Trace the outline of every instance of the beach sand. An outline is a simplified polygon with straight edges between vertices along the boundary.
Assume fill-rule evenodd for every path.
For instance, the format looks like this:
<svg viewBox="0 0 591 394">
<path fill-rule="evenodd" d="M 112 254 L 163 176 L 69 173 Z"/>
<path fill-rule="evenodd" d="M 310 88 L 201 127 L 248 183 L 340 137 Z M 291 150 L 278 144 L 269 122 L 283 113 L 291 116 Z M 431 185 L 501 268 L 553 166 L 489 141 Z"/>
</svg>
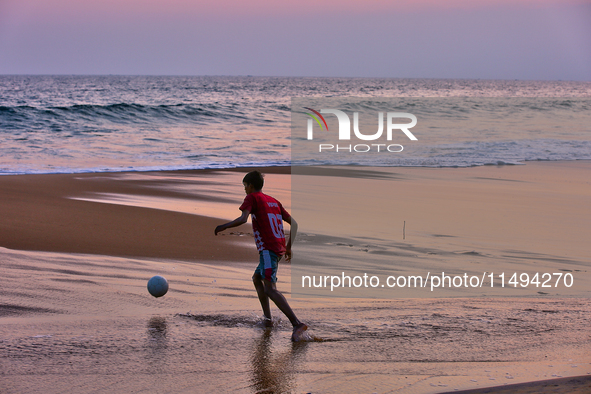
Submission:
<svg viewBox="0 0 591 394">
<path fill-rule="evenodd" d="M 356 260 L 373 251 L 375 256 L 396 256 L 401 274 L 415 268 L 456 269 L 472 272 L 529 267 L 572 273 L 577 287 L 541 292 L 532 290 L 520 298 L 496 288 L 492 293 L 441 293 L 436 297 L 383 297 L 377 298 L 293 297 L 291 276 L 299 263 L 280 264 L 278 285 L 300 318 L 310 326 L 310 341 L 290 343 L 290 323 L 274 308 L 275 328 L 264 330 L 259 303 L 250 278 L 258 260 L 250 224 L 213 236 L 214 226 L 239 216 L 238 207 L 244 196 L 241 180 L 246 170 L 30 175 L 0 176 L 0 264 L 3 274 L 0 310 L 0 392 L 13 393 L 167 392 L 380 393 L 505 392 L 528 393 L 591 393 L 591 315 L 588 235 L 591 229 L 591 162 L 535 162 L 522 166 L 490 166 L 460 169 L 397 168 L 346 173 L 332 167 L 303 178 L 341 196 L 337 202 L 347 208 L 347 195 L 340 193 L 343 180 L 365 189 L 380 190 L 387 179 L 405 192 L 389 198 L 404 209 L 392 219 L 397 227 L 395 238 L 363 228 L 362 212 L 351 209 L 338 234 L 323 234 L 322 214 L 306 215 L 306 204 L 297 208 L 300 233 L 293 252 L 305 264 L 315 259 Z M 268 168 L 265 190 L 292 209 L 291 178 L 289 168 Z M 163 298 L 152 298 L 145 287 L 149 278 L 156 274 L 167 277 L 171 289 Z M 373 239 L 364 246 L 356 235 L 371 233 Z M 405 239 L 397 225 L 406 222 Z"/>
</svg>

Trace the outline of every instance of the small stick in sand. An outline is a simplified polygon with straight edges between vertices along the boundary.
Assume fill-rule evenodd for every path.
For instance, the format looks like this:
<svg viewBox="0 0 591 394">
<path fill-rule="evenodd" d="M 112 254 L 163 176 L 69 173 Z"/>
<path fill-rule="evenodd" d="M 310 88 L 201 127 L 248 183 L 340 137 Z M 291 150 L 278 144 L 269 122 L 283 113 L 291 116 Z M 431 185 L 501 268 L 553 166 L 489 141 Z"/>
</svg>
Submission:
<svg viewBox="0 0 591 394">
<path fill-rule="evenodd" d="M 404 223 L 403 226 L 403 241 L 405 238 L 405 221 L 402 223 Z"/>
</svg>

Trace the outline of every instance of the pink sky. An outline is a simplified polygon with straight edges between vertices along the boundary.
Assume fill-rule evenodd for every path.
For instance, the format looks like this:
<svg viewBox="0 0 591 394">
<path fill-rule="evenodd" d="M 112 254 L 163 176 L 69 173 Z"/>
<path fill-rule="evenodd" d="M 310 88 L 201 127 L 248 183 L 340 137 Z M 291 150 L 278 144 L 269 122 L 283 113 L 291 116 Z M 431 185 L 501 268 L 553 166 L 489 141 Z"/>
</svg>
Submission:
<svg viewBox="0 0 591 394">
<path fill-rule="evenodd" d="M 351 14 L 383 12 L 413 12 L 426 10 L 445 9 L 468 10 L 472 9 L 509 6 L 529 6 L 537 8 L 552 6 L 563 6 L 567 4 L 588 4 L 588 0 L 327 0 L 307 0 L 287 1 L 265 0 L 217 0 L 213 1 L 193 0 L 97 0 L 90 1 L 69 0 L 3 0 L 0 4 L 0 11 L 11 16 L 24 17 L 42 16 L 46 18 L 50 16 L 58 19 L 87 16 L 98 18 L 116 17 L 120 15 L 189 15 L 193 17 L 205 15 L 223 18 L 227 16 L 272 16 L 279 17 L 287 15 L 312 15 L 320 13 L 335 14 Z"/>
<path fill-rule="evenodd" d="M 339 76 L 532 79 L 591 79 L 591 5 L 585 0 L 410 0 L 320 1 L 225 0 L 207 1 L 183 0 L 0 0 L 0 74 L 21 73 L 247 75 Z"/>
</svg>

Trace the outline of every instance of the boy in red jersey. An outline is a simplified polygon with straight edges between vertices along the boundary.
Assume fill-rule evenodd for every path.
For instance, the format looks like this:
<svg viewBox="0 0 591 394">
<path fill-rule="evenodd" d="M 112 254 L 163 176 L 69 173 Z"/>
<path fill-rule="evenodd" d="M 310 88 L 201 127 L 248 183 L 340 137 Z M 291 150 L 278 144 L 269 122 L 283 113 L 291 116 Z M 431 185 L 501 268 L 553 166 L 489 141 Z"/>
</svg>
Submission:
<svg viewBox="0 0 591 394">
<path fill-rule="evenodd" d="M 285 298 L 276 288 L 276 274 L 279 261 L 284 254 L 287 261 L 291 260 L 292 254 L 291 247 L 297 233 L 297 223 L 283 207 L 279 201 L 261 192 L 264 184 L 263 174 L 258 171 L 251 171 L 243 179 L 246 196 L 240 208 L 242 215 L 234 220 L 216 227 L 215 235 L 228 228 L 236 227 L 247 222 L 248 216 L 252 214 L 252 223 L 255 240 L 260 257 L 260 262 L 252 278 L 268 325 L 272 325 L 269 297 L 288 318 L 293 326 L 292 341 L 297 341 L 307 328 L 305 324 L 299 321 Z M 283 228 L 283 221 L 287 222 L 291 227 L 290 236 L 286 244 Z"/>
</svg>

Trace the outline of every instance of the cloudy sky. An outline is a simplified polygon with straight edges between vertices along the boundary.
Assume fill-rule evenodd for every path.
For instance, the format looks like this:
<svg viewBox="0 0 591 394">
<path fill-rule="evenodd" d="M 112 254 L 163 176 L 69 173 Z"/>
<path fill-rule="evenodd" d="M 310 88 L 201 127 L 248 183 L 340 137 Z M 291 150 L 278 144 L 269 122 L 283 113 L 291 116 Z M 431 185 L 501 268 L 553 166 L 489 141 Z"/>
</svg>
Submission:
<svg viewBox="0 0 591 394">
<path fill-rule="evenodd" d="M 591 0 L 284 0 L 91 0 L 0 0 L 0 74 L 94 74 L 321 76 L 360 77 L 528 79 L 555 80 L 591 80 Z"/>
</svg>

